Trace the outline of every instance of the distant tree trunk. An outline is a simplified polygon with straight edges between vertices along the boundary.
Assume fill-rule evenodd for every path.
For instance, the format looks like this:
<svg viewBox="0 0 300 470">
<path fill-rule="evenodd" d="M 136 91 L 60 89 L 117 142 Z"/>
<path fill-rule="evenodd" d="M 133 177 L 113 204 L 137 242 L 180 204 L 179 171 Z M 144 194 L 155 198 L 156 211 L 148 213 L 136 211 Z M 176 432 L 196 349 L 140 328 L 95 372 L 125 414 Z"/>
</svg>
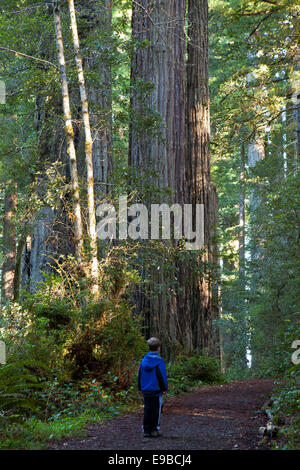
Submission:
<svg viewBox="0 0 300 470">
<path fill-rule="evenodd" d="M 210 113 L 208 79 L 208 9 L 207 0 L 188 0 L 188 55 L 187 78 L 187 115 L 188 143 L 187 170 L 190 192 L 190 199 L 193 204 L 199 203 L 204 205 L 204 233 L 205 251 L 199 262 L 208 263 L 217 267 L 217 247 L 215 238 L 217 222 L 217 197 L 215 187 L 211 184 L 210 171 L 210 161 L 208 144 L 210 135 Z M 213 335 L 213 320 L 219 317 L 219 313 L 217 299 L 217 295 L 213 296 L 214 287 L 211 278 L 202 277 L 195 282 L 192 295 L 193 299 L 193 332 L 195 349 L 205 351 L 209 354 L 219 355 L 219 341 L 218 334 Z"/>
<path fill-rule="evenodd" d="M 17 245 L 16 256 L 15 272 L 14 281 L 14 300 L 17 301 L 19 300 L 20 290 L 21 279 L 22 265 L 22 258 L 26 240 L 26 236 L 23 232 L 20 237 Z"/>
<path fill-rule="evenodd" d="M 295 84 L 295 89 L 293 94 L 294 114 L 293 119 L 294 117 L 294 165 L 296 169 L 299 161 L 300 151 L 300 80 L 298 79 Z M 295 71 L 300 72 L 300 46 L 298 46 L 298 50 L 297 54 L 296 61 Z M 300 30 L 299 26 L 298 29 Z"/>
<path fill-rule="evenodd" d="M 156 1 L 142 0 L 133 3 L 132 26 L 132 33 L 134 40 L 139 42 L 148 41 L 141 47 L 137 46 L 133 54 L 131 74 L 131 85 L 134 89 L 131 99 L 131 113 L 129 155 L 129 164 L 137 170 L 139 183 L 148 177 L 148 182 L 162 190 L 171 188 L 172 194 L 167 202 L 182 202 L 184 198 L 184 166 L 186 146 L 185 117 L 185 36 L 184 32 L 185 0 L 172 1 L 166 0 Z M 191 325 L 189 319 L 189 312 L 182 311 L 183 316 L 179 317 L 176 293 L 166 287 L 170 282 L 170 275 L 161 266 L 158 272 L 144 265 L 142 269 L 150 274 L 154 285 L 160 285 L 162 289 L 158 295 L 150 294 L 150 300 L 145 292 L 139 293 L 137 310 L 144 310 L 149 335 L 155 334 L 163 339 L 165 351 L 172 349 L 175 343 L 191 348 Z M 153 122 L 156 118 L 155 126 L 149 127 L 149 123 Z M 152 190 L 151 197 L 157 197 Z M 152 199 L 146 202 L 159 202 Z"/>
<path fill-rule="evenodd" d="M 15 183 L 8 182 L 5 190 L 4 203 L 3 233 L 3 255 L 2 274 L 1 297 L 1 304 L 4 305 L 9 301 L 14 300 L 14 282 L 16 258 L 16 221 L 15 221 L 17 205 L 17 188 Z"/>
<path fill-rule="evenodd" d="M 81 214 L 77 165 L 76 154 L 74 142 L 74 133 L 72 124 L 70 103 L 67 78 L 66 71 L 61 24 L 59 10 L 56 1 L 54 7 L 54 17 L 56 37 L 56 41 L 58 57 L 60 73 L 62 97 L 63 97 L 63 107 L 65 123 L 65 129 L 67 141 L 67 151 L 70 160 L 73 204 L 74 218 L 75 238 L 76 250 L 79 264 L 82 269 L 84 269 L 83 262 L 83 230 Z"/>
<path fill-rule="evenodd" d="M 77 26 L 76 15 L 73 0 L 68 0 L 71 22 L 71 26 L 78 78 L 79 85 L 83 119 L 85 135 L 85 150 L 87 173 L 88 212 L 88 228 L 90 240 L 91 254 L 91 269 L 92 285 L 91 289 L 92 293 L 95 297 L 99 297 L 98 272 L 97 245 L 96 224 L 94 190 L 93 158 L 92 151 L 93 145 L 91 131 L 87 96 L 80 49 Z"/>
<path fill-rule="evenodd" d="M 265 148 L 263 139 L 260 137 L 256 137 L 248 146 L 248 165 L 251 169 L 255 167 L 256 163 L 264 159 L 265 155 Z M 250 212 L 254 212 L 259 203 L 259 199 L 257 195 L 255 190 L 252 188 L 250 191 Z"/>
<path fill-rule="evenodd" d="M 239 269 L 240 277 L 244 277 L 245 273 L 245 145 L 243 141 L 241 144 L 241 153 L 240 176 L 240 190 L 239 213 L 239 225 L 240 229 L 239 238 Z"/>
<path fill-rule="evenodd" d="M 219 356 L 221 368 L 222 373 L 225 373 L 224 342 L 224 337 L 222 325 L 219 329 Z M 220 282 L 218 285 L 218 300 L 219 314 L 219 318 L 222 319 L 223 312 L 222 297 L 222 287 Z M 219 257 L 219 270 L 220 276 L 222 275 L 223 263 L 223 261 L 221 257 Z"/>
<path fill-rule="evenodd" d="M 239 212 L 239 226 L 240 230 L 238 238 L 238 263 L 239 275 L 240 297 L 242 301 L 242 306 L 241 313 L 243 313 L 243 318 L 244 330 L 249 342 L 250 338 L 250 333 L 248 325 L 248 315 L 246 299 L 246 290 L 245 251 L 245 227 L 246 229 L 245 220 L 245 177 L 246 169 L 245 165 L 246 153 L 245 144 L 242 140 L 240 150 L 240 174 L 239 181 L 240 189 Z M 249 346 L 249 344 L 245 344 L 244 358 L 240 358 L 242 363 L 245 368 L 247 367 L 247 349 Z"/>
</svg>

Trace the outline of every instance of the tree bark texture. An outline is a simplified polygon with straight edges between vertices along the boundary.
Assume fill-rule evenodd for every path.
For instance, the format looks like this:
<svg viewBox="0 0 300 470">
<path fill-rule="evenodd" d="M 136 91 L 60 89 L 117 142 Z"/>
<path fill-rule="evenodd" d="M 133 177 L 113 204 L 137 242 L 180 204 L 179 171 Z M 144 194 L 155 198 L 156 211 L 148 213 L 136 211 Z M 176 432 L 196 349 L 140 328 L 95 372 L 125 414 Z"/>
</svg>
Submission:
<svg viewBox="0 0 300 470">
<path fill-rule="evenodd" d="M 145 0 L 133 3 L 132 26 L 133 39 L 141 43 L 145 41 L 146 45 L 135 49 L 132 61 L 131 83 L 135 90 L 131 98 L 132 119 L 131 123 L 129 163 L 140 172 L 154 170 L 156 174 L 154 183 L 160 188 L 170 188 L 173 192 L 173 200 L 180 203 L 183 199 L 184 167 L 186 141 L 184 108 L 185 110 L 185 36 L 184 31 L 185 1 L 181 0 L 173 1 L 162 0 L 154 1 Z"/>
<path fill-rule="evenodd" d="M 184 26 L 185 18 L 185 1 L 155 1 L 144 0 L 138 3 L 134 2 L 132 19 L 133 37 L 140 44 L 133 53 L 131 78 L 134 90 L 131 100 L 131 122 L 129 162 L 137 171 L 139 175 L 152 171 L 150 181 L 156 188 L 170 188 L 172 192 L 171 200 L 163 202 L 192 203 L 203 203 L 205 218 L 205 254 L 197 258 L 197 264 L 217 263 L 217 251 L 214 239 L 217 223 L 217 197 L 215 188 L 211 185 L 208 143 L 209 139 L 208 47 L 207 28 L 207 2 L 189 1 L 188 52 L 187 72 L 185 63 L 186 41 Z M 212 324 L 219 314 L 218 305 L 218 292 L 210 277 L 195 275 L 192 264 L 187 268 L 182 262 L 174 262 L 174 278 L 178 287 L 170 294 L 161 293 L 149 299 L 142 295 L 138 301 L 146 313 L 146 322 L 149 327 L 148 334 L 158 334 L 169 344 L 181 344 L 186 351 L 196 350 L 218 355 L 219 347 L 218 335 L 214 335 Z M 151 274 L 154 285 L 168 285 L 173 275 L 161 269 Z M 144 267 L 144 272 L 151 272 L 151 267 Z"/>
<path fill-rule="evenodd" d="M 205 263 L 209 268 L 218 266 L 218 257 L 216 239 L 218 205 L 216 188 L 211 184 L 209 147 L 210 129 L 208 74 L 208 7 L 207 0 L 188 0 L 188 53 L 187 76 L 187 118 L 188 140 L 187 173 L 189 193 L 189 199 L 194 204 L 204 204 L 204 254 L 198 259 L 199 263 Z M 219 356 L 219 340 L 218 333 L 213 331 L 213 321 L 219 317 L 217 286 L 213 285 L 212 276 L 202 276 L 196 280 L 192 290 L 193 345 L 195 349 Z"/>
<path fill-rule="evenodd" d="M 186 136 L 185 115 L 186 86 L 185 79 L 185 34 L 184 30 L 185 12 L 185 0 L 174 1 L 164 0 L 152 1 L 133 2 L 132 29 L 133 39 L 137 43 L 132 59 L 131 84 L 134 89 L 131 99 L 131 120 L 129 154 L 129 163 L 136 171 L 140 182 L 140 174 L 154 188 L 165 190 L 170 189 L 168 201 L 161 194 L 160 202 L 171 202 L 182 203 L 184 199 Z M 175 343 L 191 347 L 191 326 L 187 316 L 181 317 L 178 310 L 176 292 L 164 288 L 157 294 L 142 292 L 137 297 L 138 311 L 141 307 L 145 315 L 148 335 L 159 335 L 163 340 L 165 351 L 169 351 Z M 166 286 L 172 282 L 172 275 L 162 268 L 155 270 L 143 264 L 143 277 L 149 275 L 153 286 Z M 159 202 L 154 200 L 156 189 L 151 190 L 146 202 Z"/>
<path fill-rule="evenodd" d="M 1 296 L 1 304 L 4 305 L 9 301 L 14 300 L 14 282 L 16 258 L 16 224 L 17 194 L 17 190 L 16 185 L 9 181 L 5 190 L 4 201 L 3 235 L 2 241 L 3 247 L 2 281 Z"/>
<path fill-rule="evenodd" d="M 90 117 L 93 145 L 93 161 L 94 183 L 95 200 L 96 204 L 110 194 L 111 190 L 111 184 L 110 179 L 113 168 L 112 121 L 112 82 L 111 61 L 112 39 L 111 35 L 112 9 L 112 2 L 109 0 L 93 0 L 86 2 L 83 0 L 78 0 L 77 10 L 81 20 L 78 25 L 81 47 L 84 51 L 83 64 L 86 71 L 93 74 L 93 80 L 86 79 L 86 84 L 87 94 L 89 105 Z"/>
</svg>

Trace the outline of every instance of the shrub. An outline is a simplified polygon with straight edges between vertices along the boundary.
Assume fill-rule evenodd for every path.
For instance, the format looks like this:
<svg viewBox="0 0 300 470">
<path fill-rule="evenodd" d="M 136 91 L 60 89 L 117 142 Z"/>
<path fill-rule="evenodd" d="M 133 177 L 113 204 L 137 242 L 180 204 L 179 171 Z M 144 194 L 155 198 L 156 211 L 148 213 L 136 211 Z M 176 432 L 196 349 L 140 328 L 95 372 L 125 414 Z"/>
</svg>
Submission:
<svg viewBox="0 0 300 470">
<path fill-rule="evenodd" d="M 190 386 L 202 383 L 212 384 L 213 383 L 224 383 L 225 378 L 221 372 L 219 362 L 216 358 L 201 356 L 202 355 L 187 356 L 181 355 L 176 358 L 176 362 L 168 364 L 168 375 L 171 388 L 180 391 L 188 390 Z"/>
<path fill-rule="evenodd" d="M 39 376 L 45 368 L 44 364 L 40 362 L 23 360 L 0 366 L 0 409 L 2 412 L 2 416 L 17 418 L 20 410 L 23 410 L 36 411 L 41 404 L 41 400 L 36 397 L 34 392 L 43 390 L 45 386 Z"/>
<path fill-rule="evenodd" d="M 147 351 L 147 346 L 144 338 L 140 332 L 140 320 L 133 317 L 129 306 L 125 303 L 121 303 L 115 311 L 114 316 L 102 324 L 96 321 L 92 322 L 85 327 L 82 332 L 73 339 L 69 347 L 69 356 L 73 361 L 73 376 L 76 378 L 81 378 L 87 375 L 98 379 L 102 384 L 115 390 L 125 389 L 129 388 L 132 382 L 135 371 L 141 358 Z"/>
<path fill-rule="evenodd" d="M 279 386 L 272 398 L 273 404 L 272 411 L 279 423 L 284 423 L 284 427 L 280 428 L 280 438 L 285 442 L 284 449 L 300 449 L 300 369 L 300 365 L 298 364 L 290 368 L 286 373 L 285 379 L 279 382 Z"/>
</svg>

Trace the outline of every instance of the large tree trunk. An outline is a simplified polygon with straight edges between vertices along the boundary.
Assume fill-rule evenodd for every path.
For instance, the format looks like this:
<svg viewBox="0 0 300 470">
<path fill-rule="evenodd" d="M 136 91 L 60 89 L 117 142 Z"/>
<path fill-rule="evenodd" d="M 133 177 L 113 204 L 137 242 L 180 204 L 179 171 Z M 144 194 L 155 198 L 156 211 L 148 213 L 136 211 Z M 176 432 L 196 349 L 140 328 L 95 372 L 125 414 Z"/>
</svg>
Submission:
<svg viewBox="0 0 300 470">
<path fill-rule="evenodd" d="M 71 210 L 66 209 L 65 199 L 61 204 L 59 211 L 47 206 L 39 210 L 32 220 L 29 213 L 28 218 L 21 230 L 21 236 L 18 243 L 18 251 L 23 247 L 21 260 L 17 260 L 17 267 L 20 271 L 20 287 L 34 293 L 38 284 L 44 279 L 43 272 L 50 273 L 53 269 L 53 258 L 57 258 L 62 254 L 75 254 L 74 234 L 70 217 Z M 58 97 L 54 97 L 46 103 L 43 98 L 37 95 L 34 128 L 38 138 L 38 152 L 39 158 L 37 162 L 38 175 L 36 175 L 36 190 L 39 200 L 43 201 L 48 190 L 50 182 L 46 170 L 49 166 L 49 161 L 52 168 L 56 168 L 60 175 L 66 177 L 66 183 L 70 182 L 70 162 L 64 146 L 65 137 L 59 117 L 53 125 L 53 114 L 61 112 L 61 102 Z M 18 287 L 16 283 L 16 294 L 18 297 Z M 71 193 L 66 199 L 71 197 Z"/>
<path fill-rule="evenodd" d="M 111 193 L 111 181 L 110 179 L 113 168 L 113 152 L 112 129 L 112 82 L 110 56 L 108 58 L 105 51 L 97 61 L 88 60 L 90 68 L 97 72 L 99 79 L 99 83 L 98 87 L 90 87 L 89 96 L 92 111 L 91 116 L 91 120 L 93 128 L 93 140 L 94 144 L 93 149 L 94 176 L 96 201 L 106 196 Z M 99 31 L 99 35 L 102 31 L 102 41 L 104 52 L 106 47 L 110 47 L 111 36 L 112 4 L 111 0 L 101 0 L 101 13 L 97 15 L 96 26 Z"/>
<path fill-rule="evenodd" d="M 208 78 L 208 9 L 207 0 L 189 0 L 188 7 L 188 56 L 187 79 L 187 117 L 188 139 L 187 172 L 190 191 L 190 201 L 194 204 L 204 204 L 204 253 L 197 261 L 217 266 L 217 247 L 215 238 L 217 222 L 217 197 L 215 187 L 211 184 L 210 171 L 210 161 L 208 144 L 210 135 L 209 97 Z M 213 320 L 219 317 L 218 296 L 211 277 L 203 276 L 196 280 L 192 288 L 193 308 L 193 334 L 194 348 L 201 351 L 205 351 L 209 354 L 219 355 L 219 341 L 218 334 L 213 333 Z"/>
<path fill-rule="evenodd" d="M 4 203 L 3 234 L 2 245 L 3 243 L 3 255 L 2 274 L 1 297 L 1 303 L 2 305 L 14 299 L 14 282 L 16 258 L 16 224 L 17 194 L 17 190 L 16 185 L 9 181 L 5 190 Z"/>
<path fill-rule="evenodd" d="M 181 0 L 175 2 L 166 0 L 156 1 L 144 0 L 138 3 L 134 2 L 132 18 L 132 32 L 134 39 L 140 42 L 149 41 L 149 45 L 142 47 L 137 47 L 133 54 L 131 75 L 132 79 L 132 86 L 136 88 L 131 100 L 132 118 L 131 125 L 129 163 L 140 171 L 156 171 L 156 184 L 161 188 L 171 188 L 173 192 L 173 197 L 176 202 L 181 202 L 177 195 L 182 193 L 185 148 L 185 121 L 184 117 L 185 95 L 185 80 L 184 57 L 185 50 L 184 31 L 184 24 L 185 2 Z M 156 130 L 146 129 L 147 119 L 151 117 L 151 110 L 157 119 L 161 119 L 161 123 Z M 153 84 L 151 91 L 144 91 L 148 84 L 150 88 Z"/>
<path fill-rule="evenodd" d="M 92 0 L 88 2 L 84 0 L 78 0 L 77 8 L 81 22 L 78 24 L 81 47 L 84 51 L 83 64 L 86 71 L 93 74 L 93 79 L 89 80 L 86 73 L 86 80 L 87 94 L 89 103 L 90 119 L 93 144 L 93 158 L 94 188 L 96 204 L 108 195 L 111 191 L 111 183 L 110 178 L 113 167 L 112 122 L 112 85 L 111 66 L 113 51 L 113 42 L 111 29 L 112 15 L 112 2 L 109 0 Z M 98 47 L 100 42 L 101 48 Z"/>
<path fill-rule="evenodd" d="M 131 100 L 131 119 L 129 164 L 137 170 L 138 175 L 142 174 L 146 187 L 148 182 L 158 189 L 172 189 L 172 194 L 166 203 L 183 201 L 185 151 L 186 147 L 185 118 L 185 37 L 184 32 L 185 0 L 172 1 L 166 0 L 155 1 L 144 0 L 133 3 L 132 32 L 134 40 L 145 43 L 142 47 L 137 46 L 133 54 L 131 76 L 131 84 L 134 90 Z M 164 287 L 170 283 L 170 275 L 164 269 L 154 270 L 144 264 L 142 268 L 144 277 L 148 273 L 152 280 L 152 286 L 162 286 L 161 292 L 155 296 L 150 293 L 150 299 L 145 291 L 138 296 L 138 310 L 143 310 L 147 320 L 147 335 L 159 335 L 163 340 L 166 353 L 175 344 L 191 342 L 191 326 L 189 321 L 178 316 L 176 293 Z M 151 193 L 152 200 L 147 200 L 148 203 L 157 202 L 156 190 Z M 157 119 L 153 126 L 153 118 Z"/>
</svg>

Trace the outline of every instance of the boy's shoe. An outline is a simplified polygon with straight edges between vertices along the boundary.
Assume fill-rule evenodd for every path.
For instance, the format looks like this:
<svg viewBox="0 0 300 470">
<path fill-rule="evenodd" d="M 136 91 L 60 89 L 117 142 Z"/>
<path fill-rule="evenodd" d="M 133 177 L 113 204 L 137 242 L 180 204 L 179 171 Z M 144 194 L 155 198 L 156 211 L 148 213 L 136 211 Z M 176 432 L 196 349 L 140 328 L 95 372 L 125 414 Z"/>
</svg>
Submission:
<svg viewBox="0 0 300 470">
<path fill-rule="evenodd" d="M 148 438 L 153 436 L 150 434 L 152 433 L 144 433 L 144 437 L 148 437 Z"/>
<path fill-rule="evenodd" d="M 151 433 L 152 437 L 158 437 L 162 436 L 162 432 L 161 434 L 158 430 L 155 430 Z"/>
</svg>

